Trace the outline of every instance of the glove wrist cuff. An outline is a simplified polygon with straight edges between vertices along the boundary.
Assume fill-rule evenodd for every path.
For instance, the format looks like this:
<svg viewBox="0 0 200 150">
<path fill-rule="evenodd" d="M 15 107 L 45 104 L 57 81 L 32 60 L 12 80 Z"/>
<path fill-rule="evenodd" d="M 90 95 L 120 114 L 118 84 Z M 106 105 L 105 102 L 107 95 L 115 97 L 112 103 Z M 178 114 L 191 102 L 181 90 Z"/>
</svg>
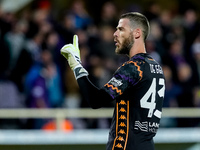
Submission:
<svg viewBox="0 0 200 150">
<path fill-rule="evenodd" d="M 77 65 L 76 68 L 75 66 L 73 70 L 76 80 L 84 76 L 88 76 L 89 75 L 87 71 L 85 70 L 81 64 Z"/>
</svg>

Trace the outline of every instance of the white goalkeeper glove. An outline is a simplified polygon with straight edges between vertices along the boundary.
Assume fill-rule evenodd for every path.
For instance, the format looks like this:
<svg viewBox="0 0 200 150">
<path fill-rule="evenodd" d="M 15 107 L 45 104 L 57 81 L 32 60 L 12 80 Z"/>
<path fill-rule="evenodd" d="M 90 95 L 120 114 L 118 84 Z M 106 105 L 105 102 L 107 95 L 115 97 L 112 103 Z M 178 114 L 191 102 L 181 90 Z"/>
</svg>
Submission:
<svg viewBox="0 0 200 150">
<path fill-rule="evenodd" d="M 68 63 L 70 67 L 74 72 L 75 78 L 77 79 L 84 76 L 88 76 L 88 72 L 85 70 L 81 64 L 80 56 L 80 52 L 78 44 L 78 36 L 76 35 L 74 35 L 73 40 L 73 46 L 72 44 L 68 44 L 64 45 L 61 49 L 61 53 L 68 61 Z"/>
</svg>

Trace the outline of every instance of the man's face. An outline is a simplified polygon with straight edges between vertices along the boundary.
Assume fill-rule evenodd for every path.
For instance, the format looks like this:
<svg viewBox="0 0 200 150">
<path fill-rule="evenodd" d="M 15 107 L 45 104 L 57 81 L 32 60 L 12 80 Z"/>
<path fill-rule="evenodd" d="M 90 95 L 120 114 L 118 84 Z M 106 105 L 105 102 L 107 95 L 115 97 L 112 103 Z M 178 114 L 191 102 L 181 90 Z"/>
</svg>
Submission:
<svg viewBox="0 0 200 150">
<path fill-rule="evenodd" d="M 115 42 L 116 47 L 115 52 L 118 54 L 129 54 L 129 52 L 134 43 L 134 40 L 131 28 L 130 27 L 130 23 L 129 19 L 125 18 L 121 19 L 120 19 L 118 24 L 116 32 L 114 34 L 114 40 L 116 43 Z"/>
</svg>

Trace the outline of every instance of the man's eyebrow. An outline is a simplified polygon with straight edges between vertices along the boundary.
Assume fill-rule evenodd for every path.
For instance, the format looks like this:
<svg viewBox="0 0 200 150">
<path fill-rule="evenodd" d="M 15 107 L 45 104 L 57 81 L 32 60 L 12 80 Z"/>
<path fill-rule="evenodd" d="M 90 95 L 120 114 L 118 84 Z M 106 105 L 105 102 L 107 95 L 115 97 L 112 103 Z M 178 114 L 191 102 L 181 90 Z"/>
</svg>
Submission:
<svg viewBox="0 0 200 150">
<path fill-rule="evenodd" d="M 116 27 L 116 29 L 117 29 L 121 30 L 125 28 L 123 27 Z"/>
</svg>

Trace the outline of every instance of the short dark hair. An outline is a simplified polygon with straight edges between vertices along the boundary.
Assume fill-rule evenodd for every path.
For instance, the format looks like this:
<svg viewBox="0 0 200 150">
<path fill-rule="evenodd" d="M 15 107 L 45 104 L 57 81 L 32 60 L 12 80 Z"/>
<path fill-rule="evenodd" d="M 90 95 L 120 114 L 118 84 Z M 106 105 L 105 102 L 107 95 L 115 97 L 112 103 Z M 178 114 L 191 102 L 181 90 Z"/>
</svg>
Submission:
<svg viewBox="0 0 200 150">
<path fill-rule="evenodd" d="M 137 12 L 131 12 L 123 14 L 122 14 L 120 18 L 120 19 L 127 18 L 129 19 L 131 24 L 129 25 L 133 28 L 137 28 L 137 27 L 141 28 L 141 29 L 143 33 L 143 39 L 146 40 L 148 36 L 150 31 L 150 27 L 148 19 L 142 14 Z"/>
</svg>

